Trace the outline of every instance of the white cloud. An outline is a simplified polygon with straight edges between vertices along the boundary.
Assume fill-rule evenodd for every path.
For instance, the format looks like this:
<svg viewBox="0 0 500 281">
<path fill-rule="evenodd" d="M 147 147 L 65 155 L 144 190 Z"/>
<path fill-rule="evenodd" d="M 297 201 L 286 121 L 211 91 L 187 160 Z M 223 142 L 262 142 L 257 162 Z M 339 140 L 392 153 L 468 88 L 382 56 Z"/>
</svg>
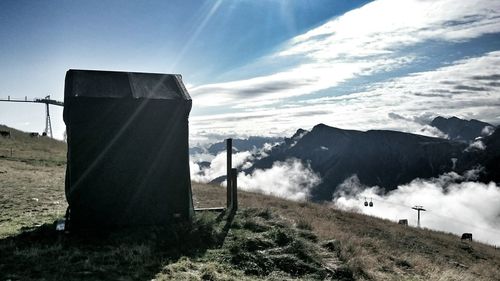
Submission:
<svg viewBox="0 0 500 281">
<path fill-rule="evenodd" d="M 225 176 L 227 172 L 227 168 L 226 161 L 227 161 L 226 152 L 222 152 L 217 155 L 211 159 L 209 167 L 200 166 L 199 162 L 200 158 L 196 155 L 192 155 L 190 160 L 191 178 L 194 181 L 198 182 L 207 183 L 221 176 Z M 254 157 L 252 153 L 248 151 L 233 153 L 232 158 L 232 164 L 234 168 L 240 168 L 244 169 L 249 168 L 252 164 Z"/>
<path fill-rule="evenodd" d="M 486 145 L 480 140 L 477 140 L 473 142 L 465 149 L 466 152 L 476 150 L 484 150 L 486 149 Z"/>
<path fill-rule="evenodd" d="M 412 0 L 378 0 L 357 9 L 349 12 L 342 16 L 330 21 L 323 25 L 293 39 L 292 46 L 282 51 L 278 55 L 304 55 L 316 59 L 330 59 L 343 56 L 354 57 L 363 57 L 391 53 L 395 50 L 431 39 L 457 41 L 473 38 L 487 33 L 500 32 L 500 25 L 497 17 L 500 10 L 500 4 L 489 1 L 464 1 L 458 2 L 450 0 L 430 1 Z"/>
<path fill-rule="evenodd" d="M 402 58 L 385 58 L 345 62 L 339 61 L 333 64 L 305 63 L 286 71 L 276 73 L 271 75 L 230 82 L 204 85 L 196 87 L 191 90 L 192 95 L 200 106 L 211 106 L 230 105 L 240 109 L 242 102 L 248 107 L 252 107 L 272 104 L 292 97 L 309 94 L 336 86 L 343 82 L 360 75 L 368 75 L 382 71 L 388 71 L 400 65 L 409 63 L 412 59 L 411 57 L 404 57 Z"/>
<path fill-rule="evenodd" d="M 229 128 L 249 134 L 273 134 L 291 135 L 298 127 L 309 128 L 321 122 L 335 127 L 354 129 L 390 129 L 434 136 L 445 137 L 442 133 L 426 125 L 437 115 L 448 116 L 456 116 L 468 119 L 474 118 L 494 124 L 500 122 L 500 87 L 487 85 L 492 81 L 486 79 L 500 73 L 500 51 L 488 53 L 482 56 L 465 59 L 435 70 L 416 73 L 373 85 L 366 91 L 346 95 L 320 98 L 287 103 L 294 106 L 285 107 L 265 108 L 248 112 L 228 113 L 209 116 L 197 116 L 192 123 L 193 133 L 199 128 L 221 133 Z M 480 90 L 465 90 L 459 85 L 466 85 Z"/>
<path fill-rule="evenodd" d="M 428 41 L 462 42 L 486 34 L 500 32 L 500 2 L 438 0 L 434 1 L 392 0 L 378 0 L 333 19 L 322 25 L 292 39 L 276 52 L 265 58 L 275 64 L 285 60 L 287 67 L 269 75 L 221 83 L 202 85 L 190 88 L 195 108 L 216 107 L 212 112 L 226 112 L 222 114 L 203 114 L 191 117 L 192 137 L 201 130 L 224 134 L 230 133 L 251 135 L 290 134 L 299 127 L 308 128 L 320 122 L 339 127 L 355 129 L 392 129 L 437 136 L 443 135 L 427 127 L 418 118 L 424 111 L 434 115 L 458 115 L 462 117 L 482 119 L 491 122 L 499 122 L 500 95 L 499 84 L 492 80 L 477 79 L 483 75 L 498 75 L 500 71 L 500 52 L 492 52 L 479 57 L 460 60 L 435 70 L 414 74 L 373 85 L 367 89 L 350 94 L 297 101 L 299 97 L 303 99 L 308 95 L 340 86 L 351 79 L 399 69 L 403 66 L 419 64 L 421 59 L 412 53 L 410 47 Z M 398 120 L 387 117 L 390 112 L 406 116 L 409 120 Z"/>
<path fill-rule="evenodd" d="M 238 187 L 244 190 L 262 193 L 292 200 L 305 200 L 309 197 L 311 189 L 315 186 L 320 183 L 321 179 L 316 173 L 314 173 L 309 165 L 305 165 L 297 159 L 289 159 L 283 162 L 276 161 L 270 169 L 255 169 L 250 175 L 243 172 L 238 173 Z"/>
<path fill-rule="evenodd" d="M 490 136 L 495 130 L 495 128 L 491 126 L 485 126 L 482 130 L 481 135 L 484 136 Z"/>
<path fill-rule="evenodd" d="M 226 153 L 225 151 L 215 155 L 207 153 L 199 153 L 190 155 L 190 159 L 191 179 L 197 182 L 208 183 L 217 178 L 222 176 L 226 176 L 227 170 L 227 165 L 226 167 L 227 159 Z M 272 148 L 279 144 L 278 142 L 276 143 L 264 143 L 262 147 L 255 147 L 250 151 L 236 152 L 232 154 L 232 167 L 244 170 L 251 168 L 254 161 L 267 157 Z"/>
<path fill-rule="evenodd" d="M 462 176 L 455 173 L 448 173 L 434 179 L 425 180 L 417 179 L 406 185 L 401 185 L 397 189 L 385 194 L 377 187 L 366 187 L 361 185 L 356 177 L 352 177 L 343 183 L 333 202 L 334 206 L 347 210 L 352 210 L 366 214 L 396 221 L 400 219 L 408 219 L 411 225 L 415 226 L 417 214 L 411 207 L 421 204 L 427 211 L 421 213 L 421 223 L 422 227 L 454 233 L 459 235 L 465 232 L 473 233 L 474 239 L 495 245 L 500 245 L 500 204 L 500 188 L 493 183 L 486 184 L 468 181 L 470 175 Z M 373 201 L 375 207 L 364 207 L 363 203 L 365 199 Z M 477 170 L 470 173 L 475 175 Z"/>
<path fill-rule="evenodd" d="M 252 167 L 253 162 L 267 156 L 267 154 L 276 144 L 266 144 L 261 148 L 249 151 L 233 153 L 232 166 L 240 171 L 238 175 L 238 187 L 243 190 L 257 192 L 293 200 L 305 200 L 309 197 L 311 189 L 321 182 L 320 176 L 313 171 L 309 164 L 303 164 L 299 159 L 288 159 L 282 162 L 278 161 L 274 162 L 271 168 L 267 169 L 254 169 L 250 174 L 244 171 Z M 198 182 L 207 183 L 221 176 L 226 176 L 226 153 L 222 152 L 217 155 L 209 157 L 206 155 L 191 155 L 190 165 L 191 173 L 191 180 Z M 209 160 L 210 166 L 199 162 L 204 160 Z M 224 181 L 220 184 L 225 186 L 228 182 Z"/>
<path fill-rule="evenodd" d="M 215 157 L 215 155 L 213 155 L 207 152 L 202 153 L 190 154 L 190 161 L 195 163 L 202 162 L 211 162 Z"/>
<path fill-rule="evenodd" d="M 414 133 L 427 136 L 441 138 L 447 139 L 448 137 L 448 135 L 444 133 L 435 127 L 428 125 L 424 125 L 419 131 L 415 132 Z"/>
<path fill-rule="evenodd" d="M 299 62 L 287 69 L 269 75 L 222 83 L 203 85 L 190 89 L 192 94 L 198 101 L 200 106 L 234 105 L 245 100 L 264 102 L 275 102 L 295 96 L 308 94 L 335 86 L 354 77 L 392 70 L 412 62 L 416 58 L 410 55 L 404 56 L 396 54 L 397 50 L 429 40 L 458 41 L 474 38 L 489 33 L 500 32 L 500 21 L 497 17 L 500 13 L 500 4 L 489 1 L 462 1 L 458 3 L 448 0 L 433 1 L 393 0 L 379 0 L 347 13 L 290 40 L 281 50 L 270 56 L 273 60 L 288 60 L 290 56 L 299 57 Z"/>
</svg>

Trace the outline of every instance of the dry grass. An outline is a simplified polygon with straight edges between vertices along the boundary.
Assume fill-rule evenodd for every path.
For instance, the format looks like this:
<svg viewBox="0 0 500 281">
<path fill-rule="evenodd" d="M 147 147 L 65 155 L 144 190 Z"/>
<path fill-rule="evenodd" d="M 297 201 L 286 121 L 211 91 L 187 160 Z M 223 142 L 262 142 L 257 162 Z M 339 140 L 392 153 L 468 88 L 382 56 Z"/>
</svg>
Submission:
<svg viewBox="0 0 500 281">
<path fill-rule="evenodd" d="M 341 257 L 354 273 L 357 279 L 376 280 L 500 280 L 500 250 L 485 244 L 474 242 L 463 242 L 455 235 L 434 231 L 403 226 L 393 222 L 355 213 L 338 210 L 328 206 L 307 202 L 294 202 L 282 199 L 245 192 L 240 192 L 239 197 L 240 206 L 244 208 L 268 208 L 293 223 L 300 224 L 307 221 L 321 240 L 335 239 L 341 243 Z M 193 189 L 194 197 L 210 206 L 225 206 L 225 188 L 221 187 L 193 183 Z"/>
<path fill-rule="evenodd" d="M 64 169 L 59 166 L 35 166 L 18 161 L 0 159 L 0 238 L 2 238 L 16 233 L 21 229 L 40 225 L 45 222 L 53 220 L 64 215 L 67 206 L 64 194 Z"/>
<path fill-rule="evenodd" d="M 28 134 L 0 125 L 0 130 L 10 130 L 11 138 L 0 137 L 0 238 L 16 233 L 21 229 L 29 227 L 38 226 L 42 223 L 63 216 L 67 206 L 64 195 L 65 152 L 66 146 L 65 142 L 56 141 L 45 137 L 31 138 Z M 9 154 L 12 148 L 12 156 Z"/>
<path fill-rule="evenodd" d="M 54 140 L 47 137 L 30 137 L 29 134 L 1 125 L 0 126 L 0 130 L 5 131 L 10 131 L 11 134 L 11 138 L 0 137 L 0 158 L 21 161 L 39 166 L 49 165 L 47 166 L 55 165 L 64 166 L 66 159 L 66 143 Z"/>
</svg>

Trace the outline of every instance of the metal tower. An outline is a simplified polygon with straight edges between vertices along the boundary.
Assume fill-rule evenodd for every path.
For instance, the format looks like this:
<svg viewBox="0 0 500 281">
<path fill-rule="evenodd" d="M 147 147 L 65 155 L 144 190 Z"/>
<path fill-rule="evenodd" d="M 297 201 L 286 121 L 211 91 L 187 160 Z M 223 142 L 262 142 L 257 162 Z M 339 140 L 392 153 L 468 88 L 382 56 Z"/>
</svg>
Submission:
<svg viewBox="0 0 500 281">
<path fill-rule="evenodd" d="M 46 124 L 44 133 L 52 138 L 53 138 L 53 134 L 52 131 L 50 115 L 49 109 L 49 105 L 50 104 L 46 103 Z M 49 99 L 50 99 L 50 96 L 45 97 Z"/>
<path fill-rule="evenodd" d="M 52 129 L 50 116 L 49 105 L 64 106 L 64 103 L 60 101 L 50 99 L 50 95 L 47 95 L 45 98 L 41 99 L 28 100 L 26 96 L 24 100 L 22 99 L 11 99 L 9 95 L 7 99 L 0 99 L 0 101 L 11 102 L 19 102 L 40 103 L 44 103 L 46 106 L 46 118 L 44 134 L 50 137 L 51 138 L 53 138 L 53 134 Z"/>
<path fill-rule="evenodd" d="M 421 206 L 415 206 L 413 207 L 412 208 L 412 209 L 417 210 L 418 214 L 418 224 L 417 224 L 420 229 L 420 212 L 423 211 L 427 211 Z"/>
</svg>

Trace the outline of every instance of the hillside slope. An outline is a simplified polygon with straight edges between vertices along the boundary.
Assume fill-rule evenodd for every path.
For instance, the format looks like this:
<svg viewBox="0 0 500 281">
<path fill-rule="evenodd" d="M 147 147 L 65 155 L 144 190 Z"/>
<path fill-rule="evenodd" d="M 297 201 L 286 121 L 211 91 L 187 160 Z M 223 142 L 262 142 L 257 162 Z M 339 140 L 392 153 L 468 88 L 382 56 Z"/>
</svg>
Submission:
<svg viewBox="0 0 500 281">
<path fill-rule="evenodd" d="M 32 137 L 27 133 L 8 127 L 4 125 L 0 125 L 0 131 L 6 131 L 10 132 L 10 137 L 4 137 L 0 136 L 0 157 L 16 159 L 25 161 L 54 162 L 61 164 L 65 164 L 66 156 L 66 143 L 58 140 L 40 136 Z"/>
<path fill-rule="evenodd" d="M 253 193 L 239 192 L 240 209 L 233 219 L 208 213 L 198 213 L 193 225 L 176 225 L 175 229 L 149 228 L 135 231 L 125 230 L 112 234 L 88 233 L 83 236 L 56 233 L 52 224 L 55 219 L 63 217 L 66 206 L 64 195 L 64 165 L 60 161 L 65 152 L 64 145 L 57 143 L 41 144 L 37 138 L 18 143 L 14 139 L 1 141 L 2 149 L 7 142 L 14 147 L 23 148 L 26 157 L 0 157 L 0 280 L 243 280 L 310 280 L 323 279 L 346 280 L 500 280 L 500 251 L 490 246 L 475 242 L 463 242 L 455 235 L 403 226 L 390 221 L 338 210 L 331 206 L 305 202 L 294 202 Z M 194 202 L 197 207 L 223 206 L 226 201 L 224 187 L 193 183 Z M 43 153 L 43 147 L 51 154 Z"/>
</svg>

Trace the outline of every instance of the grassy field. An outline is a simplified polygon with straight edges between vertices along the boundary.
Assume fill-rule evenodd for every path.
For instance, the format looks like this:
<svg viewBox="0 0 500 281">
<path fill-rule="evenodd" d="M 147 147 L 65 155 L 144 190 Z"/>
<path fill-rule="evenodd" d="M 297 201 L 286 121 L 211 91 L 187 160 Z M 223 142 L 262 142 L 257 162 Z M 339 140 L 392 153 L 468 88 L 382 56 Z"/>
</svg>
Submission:
<svg viewBox="0 0 500 281">
<path fill-rule="evenodd" d="M 215 213 L 197 213 L 193 224 L 180 224 L 166 228 L 156 227 L 133 230 L 122 230 L 111 233 L 64 234 L 55 231 L 54 221 L 63 217 L 67 206 L 64 195 L 65 144 L 45 138 L 33 138 L 14 130 L 11 139 L 0 138 L 0 280 L 263 280 L 320 280 L 324 279 L 343 280 L 500 280 L 500 251 L 490 246 L 474 242 L 463 242 L 455 235 L 398 225 L 392 222 L 349 212 L 344 212 L 328 206 L 305 202 L 297 202 L 246 192 L 239 192 L 240 210 L 233 216 Z M 212 207 L 225 205 L 225 191 L 222 187 L 193 183 L 194 202 L 197 207 Z"/>
</svg>

